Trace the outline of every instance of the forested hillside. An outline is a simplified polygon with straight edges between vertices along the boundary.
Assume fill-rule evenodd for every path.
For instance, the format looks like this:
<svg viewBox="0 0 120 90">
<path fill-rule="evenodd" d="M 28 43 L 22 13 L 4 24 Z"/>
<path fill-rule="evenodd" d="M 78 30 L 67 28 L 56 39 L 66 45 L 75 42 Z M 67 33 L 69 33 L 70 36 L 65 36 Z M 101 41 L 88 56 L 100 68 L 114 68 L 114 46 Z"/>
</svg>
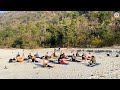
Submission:
<svg viewBox="0 0 120 90">
<path fill-rule="evenodd" d="M 102 47 L 107 46 L 120 45 L 120 17 L 116 18 L 114 16 L 114 11 L 10 11 L 10 12 L 2 14 L 0 14 L 0 48 L 30 48 L 49 47 L 59 47 L 57 46 L 64 47 Z"/>
</svg>

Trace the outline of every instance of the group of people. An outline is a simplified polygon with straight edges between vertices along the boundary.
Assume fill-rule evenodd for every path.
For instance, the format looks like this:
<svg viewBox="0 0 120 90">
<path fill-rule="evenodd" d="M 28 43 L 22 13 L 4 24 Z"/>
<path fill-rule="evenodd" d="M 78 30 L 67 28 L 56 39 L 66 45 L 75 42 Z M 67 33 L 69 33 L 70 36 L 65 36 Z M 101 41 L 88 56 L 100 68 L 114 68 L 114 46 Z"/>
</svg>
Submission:
<svg viewBox="0 0 120 90">
<path fill-rule="evenodd" d="M 90 52 L 87 56 L 84 52 L 81 57 L 82 57 L 81 60 L 89 60 L 89 62 L 87 63 L 92 64 L 96 64 L 96 61 L 95 56 L 91 55 L 91 54 Z M 77 60 L 76 57 L 79 57 L 79 53 L 77 52 L 75 57 L 75 54 L 72 55 L 71 61 L 76 62 L 80 62 L 80 60 Z"/>
<path fill-rule="evenodd" d="M 57 63 L 59 64 L 63 64 L 67 65 L 70 63 L 65 62 L 64 59 L 70 59 L 67 57 L 68 56 L 64 54 L 66 53 L 61 53 L 60 56 L 57 56 L 55 52 L 53 52 L 51 56 L 48 55 L 48 51 L 45 56 L 40 57 L 38 53 L 38 51 L 36 54 L 32 55 L 31 54 L 30 52 L 27 58 L 28 62 L 40 62 L 39 59 L 36 58 L 44 59 L 43 60 L 43 67 L 48 67 L 53 68 L 54 66 L 49 65 L 50 59 L 51 58 L 56 57 L 57 59 Z M 87 57 L 85 53 L 82 54 L 82 59 L 80 60 L 90 60 L 89 63 L 90 64 L 96 64 L 96 61 L 94 56 L 91 56 L 90 52 L 88 56 Z M 13 59 L 17 62 L 23 62 L 24 61 L 24 57 L 23 59 L 20 54 L 19 55 L 19 51 L 17 55 L 16 56 L 16 60 L 15 58 Z M 70 60 L 73 61 L 81 62 L 79 60 L 75 60 L 77 59 L 75 58 L 80 56 L 78 52 L 75 53 L 77 54 L 73 54 Z"/>
<path fill-rule="evenodd" d="M 32 56 L 30 52 L 27 58 L 22 57 L 18 51 L 18 55 L 17 53 L 16 58 L 11 59 L 10 57 L 9 62 L 23 62 L 24 60 L 28 60 L 30 62 L 40 62 L 35 58 L 39 58 L 38 53 L 36 53 L 36 54 Z"/>
<path fill-rule="evenodd" d="M 18 51 L 18 54 L 15 56 L 17 57 L 12 59 L 12 58 L 9 59 L 9 63 L 14 62 L 22 62 L 24 60 L 20 55 Z"/>
<path fill-rule="evenodd" d="M 92 54 L 90 52 L 87 57 L 84 52 L 82 55 L 82 60 L 89 60 L 88 64 L 89 62 L 90 65 L 95 64 L 96 64 L 96 60 L 94 55 L 90 55 Z"/>
<path fill-rule="evenodd" d="M 32 56 L 31 53 L 29 53 L 28 58 L 28 62 L 40 62 L 36 59 L 39 58 L 40 58 L 38 54 L 39 53 L 37 53 Z"/>
<path fill-rule="evenodd" d="M 81 60 L 89 60 L 89 62 L 87 63 L 92 64 L 96 64 L 96 61 L 95 56 L 91 55 L 91 53 L 89 53 L 86 57 L 86 54 L 84 52 L 81 57 L 82 57 Z M 69 59 L 67 55 L 64 54 L 66 53 L 61 53 L 59 57 L 58 58 L 58 63 L 61 64 L 70 64 L 66 62 L 65 63 L 64 59 Z M 77 53 L 72 55 L 70 60 L 74 62 L 81 62 L 81 61 L 76 59 L 76 57 L 80 57 L 79 53 L 77 52 L 75 52 Z M 55 52 L 54 53 L 55 55 Z"/>
<path fill-rule="evenodd" d="M 91 53 L 90 52 L 87 56 L 84 52 L 82 55 L 82 60 L 90 60 L 92 56 L 91 57 Z"/>
</svg>

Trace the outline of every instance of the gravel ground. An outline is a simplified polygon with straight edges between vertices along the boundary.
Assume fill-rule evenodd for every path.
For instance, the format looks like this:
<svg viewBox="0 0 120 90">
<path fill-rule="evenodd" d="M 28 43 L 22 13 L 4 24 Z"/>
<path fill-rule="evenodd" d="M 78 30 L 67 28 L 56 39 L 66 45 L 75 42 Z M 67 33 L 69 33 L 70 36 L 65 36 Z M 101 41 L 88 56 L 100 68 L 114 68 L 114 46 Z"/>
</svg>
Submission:
<svg viewBox="0 0 120 90">
<path fill-rule="evenodd" d="M 50 63 L 50 65 L 55 66 L 55 67 L 50 69 L 48 68 L 42 68 L 40 65 L 42 64 L 42 60 L 39 59 L 40 63 L 35 63 L 37 64 L 32 63 L 28 63 L 25 61 L 21 63 L 8 63 L 9 59 L 15 57 L 18 52 L 22 55 L 23 55 L 23 50 L 21 49 L 0 49 L 0 79 L 120 79 L 120 57 L 116 57 L 113 55 L 112 55 L 108 57 L 107 56 L 105 52 L 100 53 L 96 53 L 92 52 L 90 53 L 95 56 L 98 64 L 99 63 L 101 64 L 99 65 L 94 67 L 90 67 L 86 66 L 88 62 L 89 61 L 83 61 L 78 63 L 76 62 L 70 62 L 66 60 L 69 64 L 70 65 L 62 65 Z M 28 57 L 26 56 L 30 53 L 34 54 L 37 52 L 38 52 L 40 56 L 45 55 L 46 52 L 48 52 L 50 56 L 51 54 L 54 50 L 53 48 L 50 49 L 48 48 L 44 49 L 30 49 L 32 50 L 25 49 L 24 52 L 24 57 Z M 75 50 L 79 50 L 77 49 L 71 48 L 73 49 L 68 49 L 62 48 L 63 52 L 67 55 L 70 55 L 72 50 L 74 54 Z M 58 51 L 55 53 L 58 55 L 61 53 Z M 82 53 L 83 52 L 79 52 L 80 56 Z M 6 65 L 7 69 L 4 69 Z M 88 54 L 88 52 L 85 53 Z"/>
</svg>

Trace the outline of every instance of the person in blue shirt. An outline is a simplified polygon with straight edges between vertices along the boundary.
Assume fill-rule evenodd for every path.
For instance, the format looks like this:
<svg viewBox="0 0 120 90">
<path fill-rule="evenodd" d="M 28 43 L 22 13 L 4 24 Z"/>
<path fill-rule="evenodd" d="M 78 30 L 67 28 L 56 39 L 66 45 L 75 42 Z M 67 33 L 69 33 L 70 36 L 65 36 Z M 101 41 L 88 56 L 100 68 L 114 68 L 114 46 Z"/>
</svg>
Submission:
<svg viewBox="0 0 120 90">
<path fill-rule="evenodd" d="M 40 58 L 38 52 L 34 55 L 36 55 L 36 58 Z"/>
<path fill-rule="evenodd" d="M 77 60 L 76 61 L 76 56 L 73 54 L 71 58 L 71 61 L 76 62 L 81 62 Z"/>
</svg>

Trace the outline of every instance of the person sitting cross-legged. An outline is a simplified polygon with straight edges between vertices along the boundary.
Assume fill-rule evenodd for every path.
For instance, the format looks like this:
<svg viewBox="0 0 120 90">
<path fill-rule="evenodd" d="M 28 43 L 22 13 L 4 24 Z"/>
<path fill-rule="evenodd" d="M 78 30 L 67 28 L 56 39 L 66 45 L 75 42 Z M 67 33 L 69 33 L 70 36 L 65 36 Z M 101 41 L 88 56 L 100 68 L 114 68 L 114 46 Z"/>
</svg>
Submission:
<svg viewBox="0 0 120 90">
<path fill-rule="evenodd" d="M 82 55 L 82 60 L 86 60 L 86 56 L 84 52 Z"/>
<path fill-rule="evenodd" d="M 44 57 L 46 57 L 50 58 L 52 57 L 48 55 L 48 51 Z"/>
<path fill-rule="evenodd" d="M 33 56 L 32 57 L 32 62 L 38 62 L 40 61 L 36 60 L 36 55 L 35 55 Z"/>
<path fill-rule="evenodd" d="M 49 62 L 48 57 L 45 57 L 44 61 L 43 59 L 43 67 L 47 67 L 52 68 L 55 67 L 48 64 Z"/>
<path fill-rule="evenodd" d="M 91 65 L 96 64 L 96 61 L 95 56 L 92 56 L 90 61 L 88 63 Z"/>
<path fill-rule="evenodd" d="M 23 59 L 20 55 L 20 54 L 16 56 L 16 61 L 19 62 L 23 62 Z"/>
<path fill-rule="evenodd" d="M 32 57 L 31 53 L 29 53 L 28 58 L 28 63 L 31 59 L 32 61 Z"/>
<path fill-rule="evenodd" d="M 64 63 L 62 55 L 60 55 L 60 57 L 58 59 L 58 64 L 67 64 L 65 65 L 69 64 L 65 62 Z"/>
<path fill-rule="evenodd" d="M 38 52 L 34 55 L 36 55 L 36 58 L 40 58 Z"/>
<path fill-rule="evenodd" d="M 74 62 L 81 62 L 77 60 L 76 61 L 76 57 L 75 54 L 73 54 L 70 60 Z"/>
<path fill-rule="evenodd" d="M 54 53 L 56 52 L 52 53 L 52 55 L 51 55 L 53 58 L 57 58 L 57 55 Z"/>
<path fill-rule="evenodd" d="M 91 58 L 91 53 L 89 53 L 88 57 L 87 55 L 87 60 L 90 60 Z"/>
<path fill-rule="evenodd" d="M 65 54 L 64 52 L 62 55 L 61 53 L 61 57 L 64 59 L 68 59 L 68 58 Z"/>
</svg>

